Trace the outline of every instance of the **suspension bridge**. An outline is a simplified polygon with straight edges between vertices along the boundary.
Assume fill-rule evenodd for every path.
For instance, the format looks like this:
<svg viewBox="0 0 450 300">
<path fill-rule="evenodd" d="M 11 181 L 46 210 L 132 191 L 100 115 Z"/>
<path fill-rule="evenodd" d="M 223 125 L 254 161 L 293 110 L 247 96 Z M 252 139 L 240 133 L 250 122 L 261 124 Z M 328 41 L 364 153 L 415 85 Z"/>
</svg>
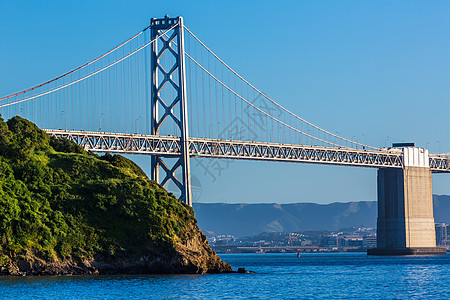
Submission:
<svg viewBox="0 0 450 300">
<path fill-rule="evenodd" d="M 51 135 L 76 142 L 88 151 L 151 155 L 151 178 L 164 186 L 171 180 L 179 190 L 180 200 L 191 206 L 190 159 L 211 158 L 258 160 L 352 166 L 378 168 L 378 195 L 379 205 L 378 228 L 378 248 L 383 249 L 423 249 L 435 249 L 431 193 L 431 172 L 450 173 L 450 156 L 428 153 L 427 149 L 411 146 L 396 148 L 381 148 L 345 138 L 317 126 L 284 107 L 254 86 L 217 55 L 184 24 L 182 17 L 171 18 L 167 16 L 159 19 L 151 19 L 150 25 L 95 59 L 58 77 L 28 89 L 0 98 L 0 112 L 5 119 L 19 115 L 32 121 Z"/>
</svg>

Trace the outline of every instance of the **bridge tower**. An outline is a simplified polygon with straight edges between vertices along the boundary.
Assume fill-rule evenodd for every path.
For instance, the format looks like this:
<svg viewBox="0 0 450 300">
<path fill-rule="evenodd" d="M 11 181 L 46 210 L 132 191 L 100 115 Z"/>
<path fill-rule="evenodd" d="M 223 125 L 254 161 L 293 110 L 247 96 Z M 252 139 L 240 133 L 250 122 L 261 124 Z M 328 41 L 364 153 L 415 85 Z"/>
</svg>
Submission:
<svg viewBox="0 0 450 300">
<path fill-rule="evenodd" d="M 435 232 L 435 226 L 433 214 L 432 183 L 431 171 L 429 164 L 428 150 L 415 147 L 406 147 L 398 151 L 403 151 L 403 168 L 382 168 L 378 170 L 378 208 L 377 231 L 377 248 L 368 250 L 368 255 L 408 255 L 431 254 L 446 254 L 445 249 L 436 247 Z"/>
<path fill-rule="evenodd" d="M 180 200 L 188 205 L 192 206 L 191 188 L 190 179 L 190 162 L 188 138 L 188 124 L 185 61 L 184 36 L 183 17 L 170 18 L 166 14 L 165 18 L 158 19 L 152 17 L 150 27 L 152 40 L 159 36 L 162 36 L 152 44 L 151 55 L 151 111 L 150 126 L 152 135 L 158 135 L 163 124 L 169 121 L 174 122 L 180 131 L 181 156 L 171 158 L 176 158 L 176 162 L 170 167 L 164 158 L 170 158 L 170 156 L 152 156 L 151 163 L 151 175 L 152 179 L 164 186 L 171 180 L 178 187 L 181 193 Z M 175 97 L 172 99 L 164 99 L 162 91 L 165 86 L 175 89 Z M 163 55 L 173 55 L 172 60 L 168 60 L 163 64 L 162 59 Z M 175 172 L 181 167 L 181 178 L 179 179 L 175 176 Z M 164 178 L 160 181 L 160 168 L 165 172 Z M 168 67 L 167 62 L 172 61 L 174 61 Z M 178 104 L 179 110 L 175 109 Z"/>
</svg>

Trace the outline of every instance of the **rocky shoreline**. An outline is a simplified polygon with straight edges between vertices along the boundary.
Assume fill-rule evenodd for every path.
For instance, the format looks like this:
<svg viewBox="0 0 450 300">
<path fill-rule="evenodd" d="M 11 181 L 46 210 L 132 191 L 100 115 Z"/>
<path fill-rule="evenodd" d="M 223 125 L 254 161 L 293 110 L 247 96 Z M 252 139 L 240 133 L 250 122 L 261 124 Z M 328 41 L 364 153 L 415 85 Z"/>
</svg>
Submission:
<svg viewBox="0 0 450 300">
<path fill-rule="evenodd" d="M 12 259 L 9 263 L 0 266 L 0 276 L 38 276 L 61 275 L 99 275 L 122 274 L 190 274 L 233 273 L 232 267 L 228 264 L 222 261 L 218 255 L 210 248 L 205 236 L 200 230 L 196 224 L 192 229 L 194 234 L 184 243 L 177 243 L 171 247 L 167 247 L 166 252 L 155 255 L 153 250 L 149 248 L 149 255 L 132 258 L 117 258 L 111 257 L 107 258 L 99 255 L 90 260 L 73 258 L 65 261 L 60 261 L 56 259 L 50 260 L 46 260 L 41 258 L 35 254 L 27 254 L 26 256 L 16 260 Z"/>
</svg>

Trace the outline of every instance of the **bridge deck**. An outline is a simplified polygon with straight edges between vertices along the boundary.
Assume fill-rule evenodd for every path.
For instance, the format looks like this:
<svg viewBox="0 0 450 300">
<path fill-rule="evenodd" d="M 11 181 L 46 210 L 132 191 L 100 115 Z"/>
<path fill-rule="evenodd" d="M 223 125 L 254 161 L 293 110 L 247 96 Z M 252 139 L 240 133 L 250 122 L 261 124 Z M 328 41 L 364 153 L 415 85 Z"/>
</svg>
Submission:
<svg viewBox="0 0 450 300">
<path fill-rule="evenodd" d="M 276 161 L 351 166 L 379 168 L 385 167 L 398 168 L 403 168 L 403 152 L 397 148 L 384 151 L 363 150 L 344 148 L 337 148 L 283 144 L 214 139 L 189 138 L 190 157 L 197 157 Z M 152 155 L 168 157 L 176 157 L 180 155 L 181 144 L 179 137 L 97 132 L 54 130 L 44 130 L 51 135 L 60 138 L 66 138 L 80 145 L 86 150 L 97 152 Z M 450 158 L 430 154 L 430 165 L 432 172 L 450 172 Z"/>
</svg>

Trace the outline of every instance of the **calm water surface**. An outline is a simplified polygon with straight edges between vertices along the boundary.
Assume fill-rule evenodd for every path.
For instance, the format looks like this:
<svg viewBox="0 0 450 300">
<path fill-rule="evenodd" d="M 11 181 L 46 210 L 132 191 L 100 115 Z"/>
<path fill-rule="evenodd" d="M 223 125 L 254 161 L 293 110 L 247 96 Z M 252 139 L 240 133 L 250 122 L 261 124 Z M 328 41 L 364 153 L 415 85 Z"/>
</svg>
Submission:
<svg viewBox="0 0 450 300">
<path fill-rule="evenodd" d="M 167 276 L 81 276 L 17 277 L 0 278 L 0 298 L 5 299 L 102 299 L 106 298 L 127 299 L 153 299 L 157 298 L 174 299 L 182 298 L 187 299 L 264 299 L 268 298 L 281 299 L 317 299 L 321 298 L 348 299 L 450 299 L 450 255 L 422 257 L 372 257 L 362 253 L 342 253 L 338 254 L 305 254 L 298 258 L 293 254 L 233 254 L 220 256 L 234 268 L 243 267 L 258 274 L 177 275 Z"/>
</svg>

